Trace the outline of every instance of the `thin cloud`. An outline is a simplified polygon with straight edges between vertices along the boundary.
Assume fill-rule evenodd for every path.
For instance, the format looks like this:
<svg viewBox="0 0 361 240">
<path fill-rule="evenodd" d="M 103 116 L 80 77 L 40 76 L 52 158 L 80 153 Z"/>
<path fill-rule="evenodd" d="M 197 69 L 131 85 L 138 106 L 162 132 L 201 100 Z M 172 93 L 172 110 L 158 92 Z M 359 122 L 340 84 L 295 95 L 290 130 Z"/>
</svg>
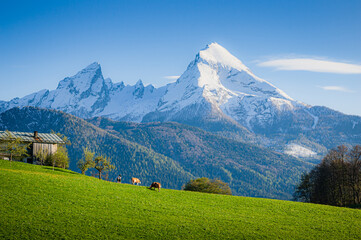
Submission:
<svg viewBox="0 0 361 240">
<path fill-rule="evenodd" d="M 324 90 L 331 91 L 347 92 L 354 92 L 344 87 L 340 86 L 318 86 Z"/>
<path fill-rule="evenodd" d="M 308 58 L 291 58 L 289 59 L 281 59 L 271 60 L 259 63 L 258 66 L 269 67 L 273 67 L 279 70 L 287 70 L 294 71 L 298 70 L 316 72 L 330 73 L 345 74 L 361 74 L 361 65 L 339 62 L 323 60 Z"/>
<path fill-rule="evenodd" d="M 173 80 L 177 80 L 180 76 L 164 76 L 165 79 Z"/>
</svg>

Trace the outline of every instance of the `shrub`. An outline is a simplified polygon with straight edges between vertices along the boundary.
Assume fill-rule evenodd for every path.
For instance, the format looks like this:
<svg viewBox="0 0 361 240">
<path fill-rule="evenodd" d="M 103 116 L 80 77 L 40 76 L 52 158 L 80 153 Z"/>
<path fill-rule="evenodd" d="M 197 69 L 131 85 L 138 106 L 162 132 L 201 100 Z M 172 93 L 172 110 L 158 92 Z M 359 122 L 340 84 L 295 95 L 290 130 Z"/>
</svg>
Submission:
<svg viewBox="0 0 361 240">
<path fill-rule="evenodd" d="M 69 167 L 69 159 L 67 149 L 64 147 L 66 146 L 59 146 L 56 152 L 52 155 L 53 161 L 53 167 L 55 164 L 55 166 L 66 169 Z"/>
<path fill-rule="evenodd" d="M 231 190 L 227 183 L 224 183 L 223 181 L 216 179 L 209 179 L 205 177 L 201 178 L 199 178 L 194 180 L 190 180 L 189 182 L 184 185 L 183 190 L 189 191 L 193 191 L 209 193 L 220 194 L 228 195 L 232 195 Z"/>
<path fill-rule="evenodd" d="M 53 166 L 53 170 L 55 166 L 56 167 L 67 169 L 69 166 L 69 159 L 67 149 L 63 146 L 59 146 L 57 150 L 54 154 L 47 154 L 45 158 L 44 163 L 47 166 Z"/>
</svg>

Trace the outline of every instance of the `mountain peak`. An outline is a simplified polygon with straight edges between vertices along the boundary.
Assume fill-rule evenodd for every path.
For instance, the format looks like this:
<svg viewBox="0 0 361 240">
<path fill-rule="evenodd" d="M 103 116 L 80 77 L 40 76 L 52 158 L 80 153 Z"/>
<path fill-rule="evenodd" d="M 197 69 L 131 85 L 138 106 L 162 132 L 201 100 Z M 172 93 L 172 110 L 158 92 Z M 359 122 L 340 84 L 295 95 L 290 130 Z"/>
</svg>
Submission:
<svg viewBox="0 0 361 240">
<path fill-rule="evenodd" d="M 144 87 L 143 83 L 141 79 L 140 79 L 136 82 L 135 86 L 136 88 L 143 87 Z"/>
<path fill-rule="evenodd" d="M 144 87 L 143 83 L 141 79 L 139 79 L 135 85 L 135 87 L 134 85 L 135 89 L 133 93 L 133 94 L 135 97 L 136 98 L 141 98 L 144 94 Z"/>
<path fill-rule="evenodd" d="M 99 63 L 98 62 L 94 62 L 92 63 L 77 73 L 74 77 L 87 76 L 87 78 L 91 78 L 95 75 L 102 75 L 101 71 L 101 67 Z"/>
<path fill-rule="evenodd" d="M 94 62 L 92 63 L 82 70 L 88 69 L 86 70 L 95 70 L 101 67 L 99 63 L 98 62 Z"/>
<path fill-rule="evenodd" d="M 249 70 L 239 59 L 234 56 L 226 49 L 219 44 L 215 42 L 214 43 L 208 44 L 205 49 L 201 50 L 198 55 L 200 59 L 207 61 L 208 63 L 215 64 L 219 64 L 223 66 L 230 66 L 228 67 L 234 68 L 238 70 L 244 70 L 249 71 Z"/>
<path fill-rule="evenodd" d="M 102 74 L 101 69 L 100 63 L 94 62 L 89 65 L 80 71 L 75 75 L 74 76 L 65 78 L 64 80 L 60 81 L 57 89 L 66 89 L 70 88 L 75 89 L 71 91 L 80 93 L 87 90 L 88 89 L 94 85 L 95 85 L 94 88 L 100 88 L 104 81 Z"/>
<path fill-rule="evenodd" d="M 200 51 L 208 50 L 208 49 L 221 51 L 225 51 L 229 52 L 226 49 L 216 42 L 212 42 L 212 43 L 206 45 L 206 47 Z"/>
<path fill-rule="evenodd" d="M 84 68 L 71 78 L 78 79 L 83 79 L 85 78 L 91 80 L 95 75 L 99 76 L 102 75 L 101 68 L 100 64 L 98 62 L 94 62 Z"/>
</svg>

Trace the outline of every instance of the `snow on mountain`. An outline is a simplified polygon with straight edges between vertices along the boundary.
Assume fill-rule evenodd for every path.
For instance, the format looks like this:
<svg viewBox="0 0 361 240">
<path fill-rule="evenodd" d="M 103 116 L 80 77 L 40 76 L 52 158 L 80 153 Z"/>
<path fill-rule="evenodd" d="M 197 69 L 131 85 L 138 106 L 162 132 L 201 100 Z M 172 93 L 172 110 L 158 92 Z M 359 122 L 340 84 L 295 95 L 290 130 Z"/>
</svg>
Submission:
<svg viewBox="0 0 361 240">
<path fill-rule="evenodd" d="M 113 119 L 131 121 L 137 122 L 141 122 L 143 117 L 148 113 L 156 110 L 159 100 L 164 94 L 166 89 L 165 87 L 158 88 L 154 88 L 152 85 L 144 86 L 140 79 L 134 86 L 126 85 L 125 87 L 123 82 L 118 85 L 114 85 L 110 92 L 109 96 L 109 100 L 106 106 L 100 111 L 95 116 L 105 116 Z"/>
<path fill-rule="evenodd" d="M 203 78 L 199 81 L 204 85 L 212 81 L 214 82 L 214 86 L 220 87 L 221 86 L 236 94 L 259 95 L 270 96 L 292 100 L 288 95 L 268 82 L 255 76 L 241 61 L 232 55 L 223 47 L 216 43 L 213 43 L 209 45 L 197 55 L 195 62 L 199 65 L 202 73 L 204 73 Z M 214 70 L 215 75 L 207 76 L 206 72 L 211 70 Z"/>
<path fill-rule="evenodd" d="M 217 43 L 212 43 L 198 53 L 182 75 L 176 81 L 160 88 L 156 88 L 151 85 L 145 86 L 140 79 L 135 85 L 127 85 L 122 82 L 114 84 L 110 78 L 104 79 L 99 63 L 91 64 L 73 76 L 63 79 L 55 90 L 42 90 L 19 99 L 15 98 L 8 102 L 0 101 L 0 112 L 15 107 L 31 106 L 61 110 L 83 118 L 103 116 L 118 120 L 139 122 L 162 121 L 174 121 L 200 127 L 206 130 L 216 132 L 224 135 L 235 134 L 242 140 L 253 141 L 258 144 L 271 147 L 275 149 L 284 149 L 292 155 L 303 156 L 310 156 L 314 154 L 299 146 L 314 146 L 318 153 L 323 153 L 325 149 L 344 142 L 355 143 L 360 142 L 361 117 L 349 116 L 324 107 L 313 107 L 294 100 L 284 92 L 265 80 L 256 76 L 238 59 Z M 288 145 L 296 141 L 298 145 Z"/>
<path fill-rule="evenodd" d="M 93 106 L 99 105 L 108 94 L 109 90 L 107 85 L 102 75 L 101 69 L 99 63 L 91 63 L 89 66 L 82 70 L 72 77 L 68 77 L 59 82 L 57 89 L 52 91 L 46 90 L 42 90 L 36 93 L 28 95 L 21 99 L 14 99 L 2 106 L 1 109 L 8 109 L 16 106 L 20 107 L 27 106 L 32 106 L 46 108 L 50 108 L 67 112 L 83 117 L 89 117 L 94 110 Z"/>
<path fill-rule="evenodd" d="M 200 105 L 217 113 L 226 115 L 252 130 L 250 122 L 254 119 L 265 121 L 276 111 L 285 111 L 294 109 L 298 105 L 295 101 L 282 91 L 266 81 L 257 77 L 239 60 L 217 43 L 212 43 L 198 53 L 194 61 L 190 63 L 187 69 L 176 82 L 156 89 L 151 85 L 145 87 L 140 79 L 133 87 L 122 83 L 113 84 L 110 78 L 104 80 L 99 63 L 92 63 L 72 77 L 68 77 L 59 82 L 57 89 L 51 91 L 43 90 L 20 99 L 14 99 L 8 102 L 2 103 L 0 108 L 2 111 L 17 106 L 33 106 L 61 110 L 81 117 L 106 116 L 114 119 L 141 122 L 148 113 L 160 113 L 163 120 L 172 120 L 172 116 L 187 107 Z"/>
<path fill-rule="evenodd" d="M 166 94 L 162 98 L 158 110 L 162 112 L 167 111 L 175 112 L 193 104 L 198 104 L 204 101 L 213 108 L 233 119 L 252 130 L 251 121 L 266 122 L 273 117 L 275 112 L 285 111 L 289 111 L 305 106 L 295 101 L 281 90 L 264 80 L 254 75 L 242 62 L 232 55 L 224 48 L 216 43 L 212 43 L 203 50 L 198 53 L 194 61 L 190 63 L 187 69 L 175 83 L 168 86 Z"/>
<path fill-rule="evenodd" d="M 317 153 L 307 148 L 294 143 L 292 143 L 287 145 L 285 150 L 284 153 L 297 157 L 309 158 L 314 157 L 318 154 Z"/>
<path fill-rule="evenodd" d="M 164 88 L 155 89 L 152 85 L 145 87 L 140 79 L 134 86 L 124 86 L 124 82 L 114 84 L 110 78 L 104 79 L 102 74 L 100 65 L 97 63 L 92 63 L 72 77 L 68 77 L 59 82 L 58 87 L 53 91 L 43 90 L 20 99 L 16 98 L 8 102 L 3 102 L 0 106 L 0 110 L 4 111 L 13 107 L 17 107 L 32 106 L 44 108 L 49 108 L 63 111 L 85 118 L 96 116 L 106 116 L 117 119 L 124 119 L 139 122 L 146 113 L 155 109 L 160 97 L 164 92 Z"/>
<path fill-rule="evenodd" d="M 235 121 L 252 131 L 255 125 L 262 125 L 272 122 L 274 117 L 281 112 L 287 112 L 306 107 L 295 101 L 285 93 L 270 83 L 256 76 L 238 59 L 217 43 L 212 43 L 198 53 L 195 60 L 191 62 L 186 70 L 177 81 L 156 89 L 151 85 L 145 87 L 140 79 L 134 86 L 126 85 L 122 82 L 115 84 L 108 78 L 104 80 L 99 63 L 92 63 L 72 77 L 68 77 L 59 82 L 57 89 L 51 91 L 43 90 L 20 99 L 14 99 L 8 102 L 0 103 L 0 110 L 3 111 L 16 106 L 33 106 L 61 110 L 85 118 L 96 116 L 106 116 L 113 119 L 139 122 L 147 120 L 156 121 L 178 121 L 182 118 L 193 119 L 208 118 L 221 119 L 229 119 L 226 121 Z M 313 115 L 308 112 L 309 117 Z"/>
</svg>

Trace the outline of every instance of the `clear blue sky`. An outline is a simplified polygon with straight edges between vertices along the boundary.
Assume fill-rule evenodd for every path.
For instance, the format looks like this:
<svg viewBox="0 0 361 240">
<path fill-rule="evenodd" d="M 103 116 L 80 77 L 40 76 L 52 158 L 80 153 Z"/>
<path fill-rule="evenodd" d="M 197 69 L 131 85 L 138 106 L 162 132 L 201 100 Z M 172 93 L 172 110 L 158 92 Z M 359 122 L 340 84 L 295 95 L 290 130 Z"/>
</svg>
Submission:
<svg viewBox="0 0 361 240">
<path fill-rule="evenodd" d="M 0 10 L 0 100 L 9 100 L 15 97 L 21 97 L 42 89 L 55 89 L 59 81 L 74 74 L 95 60 L 100 63 L 105 77 L 109 77 L 115 82 L 123 81 L 132 85 L 139 79 L 157 86 L 162 85 L 170 81 L 163 76 L 181 75 L 197 52 L 210 42 L 218 42 L 246 64 L 256 75 L 267 80 L 282 89 L 293 98 L 312 105 L 324 105 L 346 113 L 361 115 L 361 75 L 359 71 L 361 64 L 361 0 L 289 1 L 256 1 L 107 1 L 30 1 L 2 0 Z M 337 64 L 348 63 L 355 69 L 352 74 L 347 70 L 336 73 L 332 72 L 333 64 L 320 71 L 310 71 L 307 66 L 302 70 L 286 70 L 274 63 L 262 64 L 271 60 L 286 60 L 290 58 L 320 59 Z"/>
</svg>

